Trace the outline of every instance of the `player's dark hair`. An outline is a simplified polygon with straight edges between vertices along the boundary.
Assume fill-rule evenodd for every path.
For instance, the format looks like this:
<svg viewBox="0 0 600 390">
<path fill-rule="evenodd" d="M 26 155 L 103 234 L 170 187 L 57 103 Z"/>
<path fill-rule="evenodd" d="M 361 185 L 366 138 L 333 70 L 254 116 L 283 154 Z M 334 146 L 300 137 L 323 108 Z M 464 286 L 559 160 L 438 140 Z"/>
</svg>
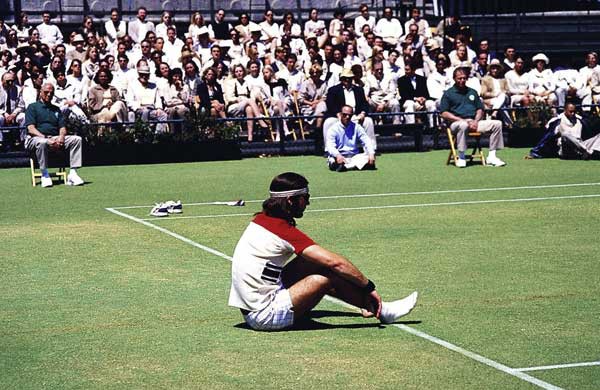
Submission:
<svg viewBox="0 0 600 390">
<path fill-rule="evenodd" d="M 295 225 L 294 215 L 297 215 L 296 210 L 298 197 L 303 195 L 300 195 L 289 198 L 269 198 L 264 201 L 262 205 L 264 213 L 269 216 L 284 219 L 293 226 Z M 293 172 L 287 172 L 276 176 L 272 181 L 269 190 L 276 192 L 295 190 L 307 187 L 308 183 L 305 177 Z M 291 202 L 287 201 L 291 198 Z"/>
</svg>

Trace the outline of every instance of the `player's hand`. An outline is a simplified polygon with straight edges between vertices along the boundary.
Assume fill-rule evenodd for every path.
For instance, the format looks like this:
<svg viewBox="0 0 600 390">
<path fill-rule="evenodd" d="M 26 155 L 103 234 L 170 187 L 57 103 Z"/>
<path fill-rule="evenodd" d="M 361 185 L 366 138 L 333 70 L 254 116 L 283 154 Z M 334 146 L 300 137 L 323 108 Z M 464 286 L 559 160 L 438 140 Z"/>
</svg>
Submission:
<svg viewBox="0 0 600 390">
<path fill-rule="evenodd" d="M 379 318 L 381 310 L 382 300 L 380 296 L 375 289 L 369 295 L 370 299 L 372 300 L 373 306 L 375 312 L 374 313 L 376 318 Z"/>
<path fill-rule="evenodd" d="M 346 161 L 344 157 L 340 154 L 337 156 L 336 157 L 336 163 L 339 164 L 345 164 Z"/>
</svg>

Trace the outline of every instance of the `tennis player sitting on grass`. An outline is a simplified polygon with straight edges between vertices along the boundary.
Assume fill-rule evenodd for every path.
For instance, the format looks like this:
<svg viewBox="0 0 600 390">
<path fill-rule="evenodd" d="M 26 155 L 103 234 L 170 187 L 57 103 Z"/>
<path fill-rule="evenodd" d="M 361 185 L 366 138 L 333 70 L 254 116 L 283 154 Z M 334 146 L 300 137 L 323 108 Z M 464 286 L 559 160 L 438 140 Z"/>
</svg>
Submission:
<svg viewBox="0 0 600 390">
<path fill-rule="evenodd" d="M 275 177 L 270 184 L 270 197 L 263 202 L 263 211 L 254 217 L 237 244 L 232 261 L 232 281 L 229 299 L 229 305 L 240 309 L 247 324 L 255 330 L 277 330 L 289 327 L 310 312 L 326 294 L 335 297 L 360 308 L 364 317 L 376 317 L 383 323 L 391 323 L 410 312 L 416 304 L 418 292 L 414 292 L 406 298 L 392 302 L 382 302 L 373 282 L 366 278 L 358 268 L 345 258 L 321 247 L 296 227 L 295 218 L 301 218 L 309 203 L 308 181 L 299 174 L 288 172 Z M 298 256 L 290 261 L 294 253 Z"/>
</svg>

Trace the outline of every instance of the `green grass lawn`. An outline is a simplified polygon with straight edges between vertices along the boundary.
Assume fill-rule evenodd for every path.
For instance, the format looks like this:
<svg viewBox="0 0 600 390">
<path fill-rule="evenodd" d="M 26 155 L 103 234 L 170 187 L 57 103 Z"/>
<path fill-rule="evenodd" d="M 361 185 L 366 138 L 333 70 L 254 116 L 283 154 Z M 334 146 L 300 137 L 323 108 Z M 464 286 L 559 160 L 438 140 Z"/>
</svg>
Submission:
<svg viewBox="0 0 600 390">
<path fill-rule="evenodd" d="M 216 217 L 225 214 L 252 214 L 260 209 L 260 202 L 249 202 L 242 208 L 188 203 L 264 199 L 272 176 L 285 171 L 298 171 L 310 180 L 311 206 L 298 226 L 322 245 L 347 256 L 376 283 L 385 300 L 400 298 L 417 289 L 421 293 L 418 307 L 401 323 L 512 368 L 600 361 L 600 245 L 600 185 L 557 186 L 600 182 L 600 161 L 523 160 L 524 149 L 507 149 L 500 155 L 509 165 L 503 168 L 472 166 L 461 170 L 443 165 L 447 152 L 387 154 L 379 157 L 377 172 L 329 173 L 323 159 L 310 156 L 182 164 L 83 168 L 79 174 L 90 183 L 78 189 L 59 185 L 49 189 L 31 188 L 28 169 L 0 170 L 3 206 L 0 210 L 1 263 L 0 290 L 0 369 L 3 389 L 71 388 L 332 389 L 531 389 L 539 387 L 390 325 L 384 326 L 332 301 L 323 301 L 315 310 L 312 322 L 292 331 L 264 333 L 247 330 L 239 311 L 227 306 L 230 278 L 228 261 L 157 230 L 105 210 L 111 207 L 229 256 L 251 216 Z M 600 389 L 600 365 L 527 372 L 531 376 L 564 389 Z M 187 204 L 181 218 L 152 219 L 148 215 L 152 203 L 177 198 Z M 389 194 L 369 197 L 318 198 L 359 194 Z M 465 189 L 500 189 L 504 190 L 459 192 Z"/>
</svg>

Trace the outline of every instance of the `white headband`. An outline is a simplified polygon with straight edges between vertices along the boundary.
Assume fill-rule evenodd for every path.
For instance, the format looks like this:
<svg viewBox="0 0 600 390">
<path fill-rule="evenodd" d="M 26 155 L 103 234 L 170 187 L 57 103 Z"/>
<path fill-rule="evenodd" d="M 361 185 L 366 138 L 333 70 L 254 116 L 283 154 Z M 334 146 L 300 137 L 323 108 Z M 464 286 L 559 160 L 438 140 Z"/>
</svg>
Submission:
<svg viewBox="0 0 600 390">
<path fill-rule="evenodd" d="M 273 198 L 285 198 L 299 195 L 308 194 L 308 187 L 307 187 L 299 189 L 286 191 L 270 191 L 270 197 Z"/>
</svg>

